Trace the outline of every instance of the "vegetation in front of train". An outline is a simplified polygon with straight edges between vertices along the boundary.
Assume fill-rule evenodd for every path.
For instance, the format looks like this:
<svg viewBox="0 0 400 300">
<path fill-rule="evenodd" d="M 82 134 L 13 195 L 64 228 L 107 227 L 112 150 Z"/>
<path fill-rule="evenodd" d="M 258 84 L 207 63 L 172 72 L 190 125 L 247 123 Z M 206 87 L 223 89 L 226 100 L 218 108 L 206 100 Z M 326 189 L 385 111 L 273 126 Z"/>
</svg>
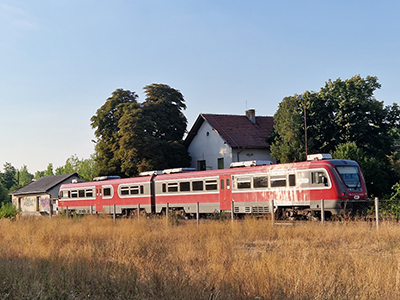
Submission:
<svg viewBox="0 0 400 300">
<path fill-rule="evenodd" d="M 396 151 L 396 147 L 399 136 L 400 109 L 396 103 L 386 106 L 374 97 L 374 92 L 381 87 L 377 77 L 369 76 L 362 78 L 359 74 L 349 79 L 343 80 L 339 78 L 335 81 L 329 80 L 318 92 L 306 91 L 300 95 L 295 95 L 284 98 L 274 116 L 274 132 L 268 140 L 271 144 L 271 153 L 274 158 L 281 162 L 305 161 L 305 132 L 307 132 L 307 154 L 320 153 L 332 153 L 334 158 L 352 159 L 357 161 L 362 167 L 370 196 L 389 197 L 391 188 L 400 178 L 400 157 Z M 339 151 L 341 155 L 336 155 Z"/>
<path fill-rule="evenodd" d="M 308 222 L 295 226 L 291 225 L 273 226 L 269 220 L 248 219 L 231 222 L 201 222 L 198 228 L 194 222 L 183 223 L 179 226 L 172 226 L 162 218 L 140 219 L 120 219 L 114 224 L 110 218 L 85 217 L 77 219 L 48 218 L 32 219 L 18 219 L 15 223 L 0 219 L 0 283 L 0 298 L 17 299 L 239 299 L 398 299 L 400 295 L 400 284 L 398 278 L 400 226 L 385 221 L 377 231 L 370 223 L 348 221 L 327 223 L 323 226 L 318 222 Z"/>
</svg>

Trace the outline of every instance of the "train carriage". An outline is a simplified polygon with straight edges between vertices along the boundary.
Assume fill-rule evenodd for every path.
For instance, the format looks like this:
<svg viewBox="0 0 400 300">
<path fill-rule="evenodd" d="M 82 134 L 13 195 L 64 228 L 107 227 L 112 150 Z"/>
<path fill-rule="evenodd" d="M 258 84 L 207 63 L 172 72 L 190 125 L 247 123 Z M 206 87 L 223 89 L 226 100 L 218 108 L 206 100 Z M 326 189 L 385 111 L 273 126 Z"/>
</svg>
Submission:
<svg viewBox="0 0 400 300">
<path fill-rule="evenodd" d="M 151 213 L 154 206 L 154 199 L 152 191 L 152 176 L 146 177 L 126 178 L 122 179 L 116 176 L 106 176 L 97 178 L 92 182 L 78 182 L 62 185 L 60 188 L 59 203 L 59 207 L 66 208 L 79 214 L 92 213 L 114 213 L 114 204 L 115 206 L 115 213 L 120 214 L 128 215 L 139 208 L 144 210 L 148 213 Z"/>
<path fill-rule="evenodd" d="M 326 214 L 335 214 L 346 213 L 355 209 L 363 208 L 370 203 L 368 199 L 364 180 L 360 169 L 356 161 L 344 160 L 333 160 L 329 155 L 311 155 L 308 161 L 284 164 L 275 164 L 257 161 L 234 163 L 231 169 L 226 169 L 203 171 L 196 171 L 192 169 L 172 169 L 161 172 L 147 172 L 142 177 L 98 181 L 94 182 L 63 185 L 60 190 L 60 207 L 66 207 L 79 213 L 88 213 L 94 206 L 97 213 L 113 213 L 113 205 L 116 205 L 116 213 L 128 215 L 139 208 L 145 209 L 147 213 L 162 213 L 168 207 L 179 211 L 183 214 L 195 214 L 199 208 L 199 213 L 212 213 L 229 212 L 233 209 L 236 214 L 261 213 L 270 213 L 272 209 L 280 215 L 290 217 L 317 215 L 320 210 L 321 199 L 324 199 Z"/>
</svg>

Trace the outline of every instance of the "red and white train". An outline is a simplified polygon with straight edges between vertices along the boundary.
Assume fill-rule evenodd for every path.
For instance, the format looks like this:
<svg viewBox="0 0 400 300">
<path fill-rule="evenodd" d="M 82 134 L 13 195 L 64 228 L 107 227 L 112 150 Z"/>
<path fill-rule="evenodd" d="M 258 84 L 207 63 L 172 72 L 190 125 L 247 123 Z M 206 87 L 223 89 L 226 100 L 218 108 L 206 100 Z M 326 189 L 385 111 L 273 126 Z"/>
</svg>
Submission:
<svg viewBox="0 0 400 300">
<path fill-rule="evenodd" d="M 165 211 L 167 207 L 186 215 L 196 214 L 198 208 L 200 214 L 231 212 L 232 208 L 235 214 L 270 213 L 272 208 L 272 199 L 274 204 L 273 209 L 280 215 L 291 217 L 317 215 L 320 211 L 321 199 L 324 199 L 325 214 L 340 214 L 361 209 L 370 204 L 364 179 L 359 166 L 355 161 L 334 159 L 328 154 L 309 155 L 307 162 L 276 164 L 256 161 L 233 163 L 230 169 L 224 169 L 204 171 L 196 171 L 192 169 L 172 169 L 161 172 L 147 172 L 140 175 L 148 175 L 133 178 L 101 177 L 92 182 L 81 182 L 65 184 L 60 187 L 59 210 L 67 209 L 78 214 L 93 213 L 104 213 L 109 214 L 114 213 L 128 216 L 140 210 L 148 213 L 159 214 Z"/>
</svg>

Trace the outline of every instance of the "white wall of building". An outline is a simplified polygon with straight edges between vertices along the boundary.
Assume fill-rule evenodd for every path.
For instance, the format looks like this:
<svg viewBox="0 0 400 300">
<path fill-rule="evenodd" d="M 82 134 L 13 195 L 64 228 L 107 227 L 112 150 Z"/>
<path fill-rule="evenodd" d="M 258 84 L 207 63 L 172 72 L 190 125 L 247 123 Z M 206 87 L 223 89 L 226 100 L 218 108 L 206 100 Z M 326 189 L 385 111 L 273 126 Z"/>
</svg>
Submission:
<svg viewBox="0 0 400 300">
<path fill-rule="evenodd" d="M 232 154 L 233 162 L 243 161 L 256 160 L 264 160 L 271 161 L 275 164 L 275 161 L 271 156 L 269 151 L 265 149 L 258 149 L 252 148 L 250 149 L 234 149 L 232 150 Z"/>
<path fill-rule="evenodd" d="M 189 153 L 192 158 L 191 167 L 197 168 L 197 162 L 201 160 L 205 160 L 207 169 L 218 169 L 218 158 L 224 158 L 224 168 L 229 168 L 229 166 L 232 161 L 232 150 L 230 146 L 219 136 L 207 122 L 203 122 L 203 123 L 199 129 L 197 134 L 192 141 L 188 149 Z"/>
</svg>

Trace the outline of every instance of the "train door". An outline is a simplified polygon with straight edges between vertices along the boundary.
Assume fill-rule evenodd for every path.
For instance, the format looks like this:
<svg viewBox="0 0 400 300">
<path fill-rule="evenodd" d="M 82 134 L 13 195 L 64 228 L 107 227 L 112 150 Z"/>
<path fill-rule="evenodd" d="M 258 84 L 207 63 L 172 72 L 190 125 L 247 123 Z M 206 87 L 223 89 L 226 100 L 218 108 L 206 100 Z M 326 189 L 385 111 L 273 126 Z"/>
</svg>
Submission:
<svg viewBox="0 0 400 300">
<path fill-rule="evenodd" d="M 230 210 L 231 208 L 231 176 L 229 175 L 223 175 L 225 176 L 220 176 L 220 209 L 223 210 Z"/>
<path fill-rule="evenodd" d="M 102 201 L 102 186 L 96 186 L 96 212 L 102 212 L 103 208 Z"/>
</svg>

